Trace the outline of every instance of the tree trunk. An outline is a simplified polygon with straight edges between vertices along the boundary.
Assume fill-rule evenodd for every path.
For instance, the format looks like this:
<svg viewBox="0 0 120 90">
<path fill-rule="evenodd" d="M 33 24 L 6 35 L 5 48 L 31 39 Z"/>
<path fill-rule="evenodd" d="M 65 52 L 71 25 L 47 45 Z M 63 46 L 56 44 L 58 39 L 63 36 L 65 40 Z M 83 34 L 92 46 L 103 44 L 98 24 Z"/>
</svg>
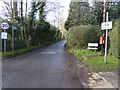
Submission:
<svg viewBox="0 0 120 90">
<path fill-rule="evenodd" d="M 28 0 L 26 0 L 26 4 L 25 15 L 24 22 L 25 20 L 24 29 L 24 39 L 27 40 L 27 34 L 26 36 L 27 30 L 27 3 L 28 5 L 27 1 Z"/>
<path fill-rule="evenodd" d="M 18 13 L 17 8 L 17 4 L 16 0 L 12 0 L 14 1 L 13 4 L 13 18 L 17 20 L 18 18 Z"/>
<path fill-rule="evenodd" d="M 21 0 L 21 22 L 23 22 L 23 0 Z"/>
<path fill-rule="evenodd" d="M 10 0 L 10 4 L 11 10 L 11 15 L 10 15 L 13 20 L 13 13 L 12 2 L 13 4 L 12 0 Z"/>
<path fill-rule="evenodd" d="M 21 16 L 20 14 L 21 18 L 20 22 L 21 24 L 21 37 L 23 41 L 24 39 L 24 28 L 23 15 L 23 0 L 21 0 L 20 6 L 21 6 L 20 10 L 21 12 Z"/>
</svg>

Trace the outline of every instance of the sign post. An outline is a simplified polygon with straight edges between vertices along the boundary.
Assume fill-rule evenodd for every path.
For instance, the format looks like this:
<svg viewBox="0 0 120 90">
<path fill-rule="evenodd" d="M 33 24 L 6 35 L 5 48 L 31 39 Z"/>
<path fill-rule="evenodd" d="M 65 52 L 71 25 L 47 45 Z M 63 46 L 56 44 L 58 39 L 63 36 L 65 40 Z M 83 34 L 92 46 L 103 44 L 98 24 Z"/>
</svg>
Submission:
<svg viewBox="0 0 120 90">
<path fill-rule="evenodd" d="M 12 51 L 14 51 L 14 30 L 18 29 L 17 28 L 13 26 L 12 27 Z"/>
<path fill-rule="evenodd" d="M 108 22 L 108 11 L 106 14 L 106 22 L 104 22 L 101 24 L 101 28 L 102 30 L 106 30 L 106 34 L 105 45 L 105 50 L 104 61 L 106 64 L 107 60 L 107 50 L 108 38 L 108 29 L 112 29 L 112 21 L 110 22 Z"/>
<path fill-rule="evenodd" d="M 4 39 L 4 54 L 6 54 L 6 39 Z M 4 32 L 6 32 L 5 29 Z"/>
<path fill-rule="evenodd" d="M 4 54 L 6 54 L 6 38 L 4 38 L 8 35 L 4 33 L 8 33 L 5 31 L 9 28 L 9 24 L 6 22 L 2 22 L 0 25 L 0 26 L 4 31 L 3 37 L 4 41 Z"/>
<path fill-rule="evenodd" d="M 108 38 L 108 29 L 106 29 L 106 36 L 105 43 L 106 41 L 105 46 L 105 50 L 104 61 L 106 64 L 107 60 L 107 50 Z M 106 14 L 106 22 L 108 22 L 108 11 Z"/>
</svg>

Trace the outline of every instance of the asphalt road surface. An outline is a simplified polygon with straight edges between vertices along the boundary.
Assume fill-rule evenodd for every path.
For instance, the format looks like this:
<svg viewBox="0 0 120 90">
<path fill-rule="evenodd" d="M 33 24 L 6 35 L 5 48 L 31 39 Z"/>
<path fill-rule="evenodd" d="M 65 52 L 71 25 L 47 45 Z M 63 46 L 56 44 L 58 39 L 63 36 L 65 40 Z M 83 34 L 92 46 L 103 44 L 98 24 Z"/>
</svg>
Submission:
<svg viewBox="0 0 120 90">
<path fill-rule="evenodd" d="M 2 82 L 2 87 L 5 88 L 82 88 L 84 87 L 82 83 L 78 80 L 76 79 L 72 79 L 73 76 L 68 70 L 67 62 L 69 58 L 68 58 L 64 45 L 66 41 L 61 41 L 54 44 L 50 45 L 47 46 L 31 52 L 8 59 L 3 59 L 2 76 L 3 77 Z"/>
</svg>

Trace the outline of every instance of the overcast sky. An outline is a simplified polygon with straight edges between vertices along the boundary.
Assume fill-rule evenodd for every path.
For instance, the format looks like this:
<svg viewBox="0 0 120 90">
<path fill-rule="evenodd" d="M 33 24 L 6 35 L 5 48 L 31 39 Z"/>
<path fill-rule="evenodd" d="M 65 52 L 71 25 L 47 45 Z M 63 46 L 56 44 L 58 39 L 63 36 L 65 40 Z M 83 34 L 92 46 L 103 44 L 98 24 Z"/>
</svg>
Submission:
<svg viewBox="0 0 120 90">
<path fill-rule="evenodd" d="M 56 0 L 56 2 L 54 1 L 55 2 L 58 7 L 61 6 L 63 7 L 59 7 L 61 8 L 54 10 L 56 11 L 49 12 L 47 15 L 47 21 L 48 21 L 54 25 L 54 19 L 56 22 L 56 26 L 58 21 L 55 20 L 57 20 L 56 17 L 60 19 L 62 19 L 62 21 L 66 21 L 67 19 L 69 7 L 70 0 Z M 47 0 L 50 1 L 52 0 Z M 59 5 L 57 5 L 58 4 L 59 2 Z"/>
<path fill-rule="evenodd" d="M 64 7 L 59 9 L 59 13 L 61 14 L 63 19 L 64 19 L 64 21 L 67 19 L 69 6 L 70 0 L 48 0 L 46 1 L 51 2 L 58 3 L 62 6 Z M 0 6 L 0 16 L 4 18 L 5 18 L 5 8 L 3 3 L 1 2 L 3 1 L 0 1 L 1 5 Z M 47 15 L 47 21 L 51 21 L 52 22 L 55 16 L 54 15 L 55 13 L 53 12 L 49 12 Z M 56 12 L 57 17 L 58 16 L 57 13 L 58 14 L 56 10 Z M 4 10 L 3 8 L 4 6 Z M 26 0 L 24 0 L 24 1 L 25 1 Z"/>
</svg>

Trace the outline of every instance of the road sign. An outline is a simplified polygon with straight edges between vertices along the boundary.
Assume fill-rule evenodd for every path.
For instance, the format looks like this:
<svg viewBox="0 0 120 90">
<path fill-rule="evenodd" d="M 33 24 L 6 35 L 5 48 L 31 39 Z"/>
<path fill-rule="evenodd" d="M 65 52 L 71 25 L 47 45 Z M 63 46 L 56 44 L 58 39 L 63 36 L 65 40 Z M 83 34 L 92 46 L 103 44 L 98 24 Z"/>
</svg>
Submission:
<svg viewBox="0 0 120 90">
<path fill-rule="evenodd" d="M 13 26 L 12 27 L 13 30 L 17 30 L 17 27 Z"/>
<path fill-rule="evenodd" d="M 0 25 L 0 27 L 4 30 L 5 30 L 9 29 L 9 24 L 6 22 L 2 22 Z"/>
<path fill-rule="evenodd" d="M 112 21 L 108 22 L 103 22 L 101 25 L 101 29 L 104 30 L 108 29 L 112 29 Z"/>
<path fill-rule="evenodd" d="M 7 32 L 1 32 L 1 39 L 7 39 Z"/>
</svg>

